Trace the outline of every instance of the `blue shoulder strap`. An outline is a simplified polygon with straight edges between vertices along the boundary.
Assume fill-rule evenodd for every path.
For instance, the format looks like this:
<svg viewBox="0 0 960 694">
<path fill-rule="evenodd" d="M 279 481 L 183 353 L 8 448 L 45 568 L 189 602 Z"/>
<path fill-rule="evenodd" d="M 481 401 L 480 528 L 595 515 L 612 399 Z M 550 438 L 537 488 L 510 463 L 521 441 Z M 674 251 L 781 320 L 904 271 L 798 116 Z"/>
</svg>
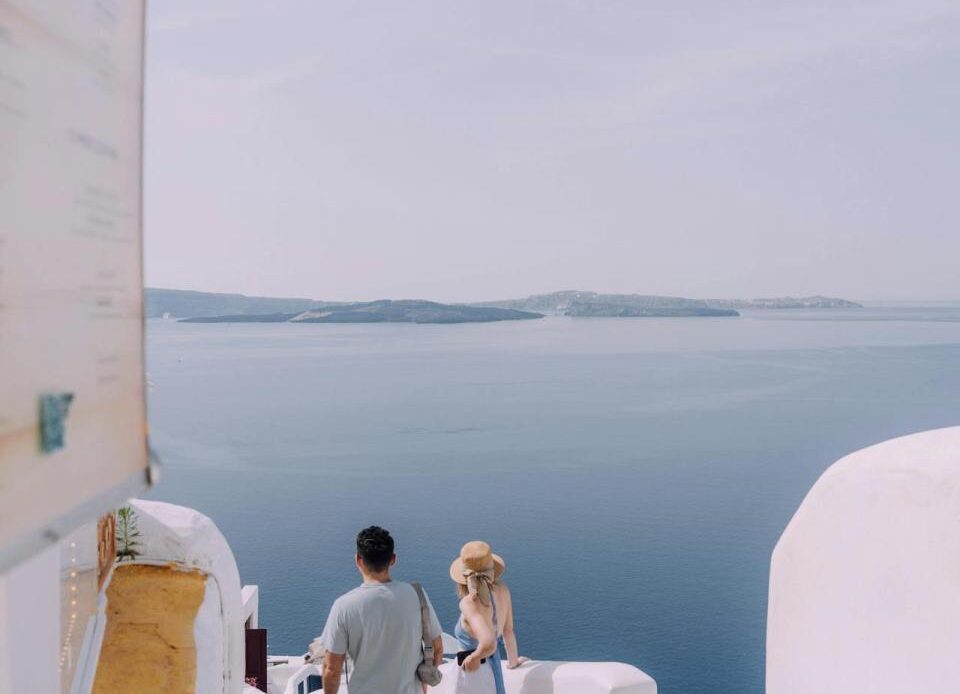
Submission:
<svg viewBox="0 0 960 694">
<path fill-rule="evenodd" d="M 496 645 L 494 653 L 490 659 L 490 663 L 493 670 L 495 683 L 497 694 L 506 694 L 503 677 L 500 650 L 501 637 L 499 633 L 498 616 L 496 602 L 492 588 L 490 592 L 493 615 L 493 623 L 496 640 Z"/>
</svg>

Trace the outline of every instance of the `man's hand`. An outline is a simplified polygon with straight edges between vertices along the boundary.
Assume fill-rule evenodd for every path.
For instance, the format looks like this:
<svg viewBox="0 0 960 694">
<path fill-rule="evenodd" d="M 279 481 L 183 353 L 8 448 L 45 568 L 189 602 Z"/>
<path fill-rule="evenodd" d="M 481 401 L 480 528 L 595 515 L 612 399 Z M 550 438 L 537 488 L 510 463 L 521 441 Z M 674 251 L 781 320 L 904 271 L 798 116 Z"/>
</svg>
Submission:
<svg viewBox="0 0 960 694">
<path fill-rule="evenodd" d="M 524 656 L 519 656 L 515 662 L 508 663 L 507 668 L 510 669 L 515 669 L 521 666 L 525 663 L 529 661 L 529 658 Z"/>
</svg>

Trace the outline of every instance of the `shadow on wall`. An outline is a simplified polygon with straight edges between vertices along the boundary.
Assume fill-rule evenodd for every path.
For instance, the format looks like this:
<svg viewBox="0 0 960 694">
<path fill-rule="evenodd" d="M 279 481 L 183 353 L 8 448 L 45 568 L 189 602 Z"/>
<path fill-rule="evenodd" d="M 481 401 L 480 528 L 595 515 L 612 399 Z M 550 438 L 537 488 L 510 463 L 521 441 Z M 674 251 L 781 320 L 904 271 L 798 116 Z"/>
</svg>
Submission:
<svg viewBox="0 0 960 694">
<path fill-rule="evenodd" d="M 530 670 L 524 679 L 522 687 L 518 694 L 548 694 L 553 692 L 554 673 L 563 662 L 545 662 L 536 664 Z"/>
</svg>

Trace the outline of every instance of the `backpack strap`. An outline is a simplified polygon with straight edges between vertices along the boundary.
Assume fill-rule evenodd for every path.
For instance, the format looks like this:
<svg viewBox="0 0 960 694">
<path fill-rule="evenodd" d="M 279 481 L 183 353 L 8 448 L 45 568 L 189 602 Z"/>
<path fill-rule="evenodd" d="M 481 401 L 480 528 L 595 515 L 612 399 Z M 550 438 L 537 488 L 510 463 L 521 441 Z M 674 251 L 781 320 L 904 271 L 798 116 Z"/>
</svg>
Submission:
<svg viewBox="0 0 960 694">
<path fill-rule="evenodd" d="M 433 640 L 429 636 L 429 629 L 430 619 L 429 608 L 423 588 L 419 582 L 412 582 L 411 584 L 417 594 L 420 605 L 422 640 L 425 663 L 434 663 L 434 651 Z"/>
</svg>

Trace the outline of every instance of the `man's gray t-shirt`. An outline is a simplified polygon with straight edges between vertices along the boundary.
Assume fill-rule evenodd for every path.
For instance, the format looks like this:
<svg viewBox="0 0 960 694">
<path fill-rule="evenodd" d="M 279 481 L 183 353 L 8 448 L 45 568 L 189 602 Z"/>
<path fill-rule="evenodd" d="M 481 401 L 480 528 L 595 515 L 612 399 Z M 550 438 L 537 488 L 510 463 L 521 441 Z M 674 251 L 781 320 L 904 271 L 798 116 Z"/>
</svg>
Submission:
<svg viewBox="0 0 960 694">
<path fill-rule="evenodd" d="M 423 694 L 416 676 L 416 667 L 423 659 L 420 604 L 415 589 L 409 583 L 394 581 L 387 583 L 365 583 L 338 598 L 333 604 L 320 640 L 327 651 L 337 654 L 348 654 L 353 663 L 349 683 L 350 694 Z M 442 631 L 435 613 L 427 598 L 430 616 L 428 638 L 432 640 L 439 637 Z"/>
</svg>

